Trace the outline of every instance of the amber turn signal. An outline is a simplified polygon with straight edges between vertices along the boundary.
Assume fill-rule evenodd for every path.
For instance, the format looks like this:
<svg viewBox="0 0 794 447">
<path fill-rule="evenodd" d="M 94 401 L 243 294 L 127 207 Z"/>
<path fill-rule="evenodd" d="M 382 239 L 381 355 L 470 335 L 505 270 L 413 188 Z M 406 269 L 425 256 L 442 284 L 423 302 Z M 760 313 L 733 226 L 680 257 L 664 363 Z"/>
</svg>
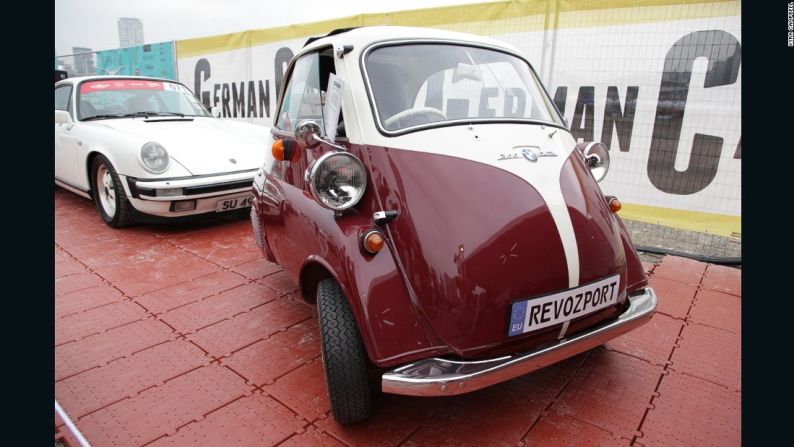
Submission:
<svg viewBox="0 0 794 447">
<path fill-rule="evenodd" d="M 285 157 L 284 140 L 280 139 L 276 139 L 272 146 L 272 153 L 273 157 L 277 160 L 284 160 Z"/>
<path fill-rule="evenodd" d="M 289 141 L 281 139 L 277 139 L 272 146 L 272 154 L 276 160 L 297 162 L 301 157 L 301 151 L 295 146 L 297 146 Z"/>
<path fill-rule="evenodd" d="M 372 254 L 376 254 L 383 248 L 385 244 L 385 240 L 382 234 L 378 231 L 373 230 L 368 232 L 364 235 L 363 242 L 363 247 L 365 251 Z"/>
<path fill-rule="evenodd" d="M 621 202 L 615 197 L 611 195 L 608 199 L 609 208 L 612 213 L 616 213 L 620 211 L 622 206 Z"/>
</svg>

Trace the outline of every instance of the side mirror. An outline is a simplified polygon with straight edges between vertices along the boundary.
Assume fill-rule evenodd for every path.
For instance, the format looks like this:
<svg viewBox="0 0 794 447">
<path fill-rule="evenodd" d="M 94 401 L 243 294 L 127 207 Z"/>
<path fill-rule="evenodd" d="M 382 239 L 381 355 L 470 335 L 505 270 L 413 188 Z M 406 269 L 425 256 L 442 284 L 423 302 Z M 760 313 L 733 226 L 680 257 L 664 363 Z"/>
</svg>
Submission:
<svg viewBox="0 0 794 447">
<path fill-rule="evenodd" d="M 600 142 L 585 142 L 576 144 L 577 149 L 582 152 L 585 163 L 591 171 L 596 181 L 599 182 L 606 176 L 610 166 L 610 158 L 609 151 L 606 145 Z"/>
<path fill-rule="evenodd" d="M 218 118 L 221 116 L 221 112 L 220 111 L 217 107 L 213 106 L 210 110 L 211 114 L 214 118 Z"/>
<path fill-rule="evenodd" d="M 73 123 L 73 121 L 70 114 L 66 111 L 60 110 L 55 110 L 55 124 L 69 124 Z"/>
<path fill-rule="evenodd" d="M 295 130 L 295 138 L 297 142 L 311 148 L 315 147 L 323 141 L 321 137 L 321 127 L 317 122 L 310 120 L 304 120 L 299 122 Z"/>
</svg>

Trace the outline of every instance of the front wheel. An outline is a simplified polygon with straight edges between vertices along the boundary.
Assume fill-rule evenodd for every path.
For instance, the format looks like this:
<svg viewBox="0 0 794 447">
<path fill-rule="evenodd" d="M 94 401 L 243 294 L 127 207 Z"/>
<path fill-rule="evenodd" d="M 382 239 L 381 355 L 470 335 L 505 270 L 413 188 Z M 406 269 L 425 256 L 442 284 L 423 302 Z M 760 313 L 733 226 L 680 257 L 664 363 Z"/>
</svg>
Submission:
<svg viewBox="0 0 794 447">
<path fill-rule="evenodd" d="M 92 175 L 93 197 L 101 217 L 106 224 L 116 228 L 128 226 L 132 223 L 131 207 L 128 200 L 122 184 L 115 169 L 105 156 L 97 155 L 92 162 Z"/>
<path fill-rule="evenodd" d="M 350 306 L 342 290 L 333 279 L 326 279 L 319 282 L 317 292 L 317 304 L 321 337 L 321 350 L 330 402 L 334 419 L 341 424 L 349 424 L 365 420 L 371 415 L 371 395 L 365 350 Z"/>
</svg>

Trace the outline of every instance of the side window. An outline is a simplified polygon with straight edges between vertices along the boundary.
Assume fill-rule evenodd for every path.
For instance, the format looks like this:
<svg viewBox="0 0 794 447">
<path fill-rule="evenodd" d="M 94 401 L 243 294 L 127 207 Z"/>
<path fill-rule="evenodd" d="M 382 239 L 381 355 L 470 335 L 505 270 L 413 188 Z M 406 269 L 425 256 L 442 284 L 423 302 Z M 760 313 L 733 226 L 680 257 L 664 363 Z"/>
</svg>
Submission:
<svg viewBox="0 0 794 447">
<path fill-rule="evenodd" d="M 57 110 L 70 111 L 70 97 L 72 89 L 72 85 L 64 85 L 66 86 L 61 86 L 55 89 L 55 100 L 54 98 L 55 109 Z"/>
<path fill-rule="evenodd" d="M 323 129 L 323 111 L 328 81 L 330 72 L 336 74 L 332 49 L 328 48 L 324 50 L 305 55 L 296 61 L 286 87 L 282 104 L 275 128 L 291 132 L 301 120 L 308 119 L 315 120 Z M 342 117 L 340 112 L 340 124 L 336 136 L 344 136 L 344 127 L 342 123 Z"/>
</svg>

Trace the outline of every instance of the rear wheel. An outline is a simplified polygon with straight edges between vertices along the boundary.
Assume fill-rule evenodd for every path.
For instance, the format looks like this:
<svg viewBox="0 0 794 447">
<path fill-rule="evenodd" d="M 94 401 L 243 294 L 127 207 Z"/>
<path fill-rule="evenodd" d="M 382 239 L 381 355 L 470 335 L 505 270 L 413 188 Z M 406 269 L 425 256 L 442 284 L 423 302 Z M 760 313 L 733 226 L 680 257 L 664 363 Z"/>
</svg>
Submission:
<svg viewBox="0 0 794 447">
<path fill-rule="evenodd" d="M 129 226 L 132 222 L 131 207 L 117 173 L 111 163 L 103 155 L 97 155 L 92 162 L 92 181 L 93 197 L 100 215 L 106 224 L 112 227 L 122 227 Z"/>
<path fill-rule="evenodd" d="M 342 290 L 333 279 L 325 279 L 318 284 L 317 295 L 317 304 L 321 337 L 321 350 L 330 402 L 334 418 L 341 424 L 348 424 L 366 420 L 371 414 L 371 398 L 365 350 L 350 306 Z"/>
</svg>

